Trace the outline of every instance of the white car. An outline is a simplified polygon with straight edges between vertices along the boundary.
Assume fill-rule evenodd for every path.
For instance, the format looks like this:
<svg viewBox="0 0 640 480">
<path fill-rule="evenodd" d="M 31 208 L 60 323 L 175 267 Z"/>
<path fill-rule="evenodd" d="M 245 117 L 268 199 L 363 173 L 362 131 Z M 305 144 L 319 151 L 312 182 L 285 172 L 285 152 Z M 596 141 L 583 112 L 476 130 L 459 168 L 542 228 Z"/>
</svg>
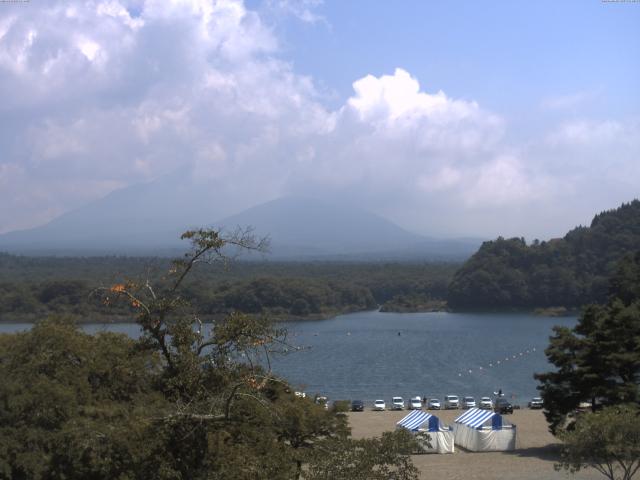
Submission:
<svg viewBox="0 0 640 480">
<path fill-rule="evenodd" d="M 475 408 L 476 406 L 475 398 L 474 397 L 466 396 L 463 400 L 463 407 L 464 409 Z"/>
<path fill-rule="evenodd" d="M 402 397 L 393 397 L 392 400 L 392 409 L 395 410 L 403 410 L 404 408 L 404 402 Z"/>
<path fill-rule="evenodd" d="M 422 408 L 422 402 L 420 396 L 415 396 L 417 397 L 412 398 L 409 403 L 409 409 L 416 410 L 418 410 Z"/>
<path fill-rule="evenodd" d="M 449 395 L 445 396 L 445 409 L 458 409 L 459 407 L 459 400 L 458 396 L 454 395 Z"/>
<path fill-rule="evenodd" d="M 428 402 L 428 408 L 431 409 L 436 410 L 440 410 L 441 408 L 441 404 L 438 398 L 430 398 Z"/>
<path fill-rule="evenodd" d="M 490 397 L 482 397 L 480 401 L 480 406 L 478 407 L 482 409 L 486 409 L 490 410 L 493 409 L 493 403 Z"/>
<path fill-rule="evenodd" d="M 374 403 L 373 410 L 376 411 L 382 411 L 386 410 L 386 405 L 384 400 L 375 400 Z"/>
<path fill-rule="evenodd" d="M 317 396 L 315 400 L 315 403 L 323 406 L 325 410 L 328 410 L 329 406 L 329 401 L 327 397 L 325 396 Z"/>
</svg>

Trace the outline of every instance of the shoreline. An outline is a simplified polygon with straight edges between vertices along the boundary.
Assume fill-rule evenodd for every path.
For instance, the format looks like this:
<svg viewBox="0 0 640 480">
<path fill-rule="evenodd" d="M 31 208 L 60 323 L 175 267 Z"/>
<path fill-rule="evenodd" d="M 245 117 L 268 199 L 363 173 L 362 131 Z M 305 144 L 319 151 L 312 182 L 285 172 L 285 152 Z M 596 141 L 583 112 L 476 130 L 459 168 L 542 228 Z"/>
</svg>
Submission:
<svg viewBox="0 0 640 480">
<path fill-rule="evenodd" d="M 332 319 L 339 316 L 352 314 L 372 312 L 403 314 L 437 313 L 499 315 L 504 314 L 515 314 L 530 315 L 539 317 L 562 318 L 580 315 L 580 310 L 565 309 L 558 313 L 558 308 L 544 309 L 529 309 L 467 310 L 435 309 L 431 308 L 420 310 L 388 310 L 379 305 L 377 309 L 349 310 L 321 313 L 304 316 L 284 316 L 264 314 L 275 323 L 314 322 Z M 136 323 L 135 318 L 123 315 L 105 315 L 104 317 L 97 315 L 82 316 L 77 314 L 55 313 L 48 313 L 38 316 L 29 313 L 23 317 L 19 315 L 10 318 L 0 317 L 0 324 L 33 324 L 52 316 L 70 317 L 79 325 L 116 324 Z M 209 325 L 219 318 L 223 318 L 227 314 L 202 315 L 202 322 Z M 249 315 L 263 315 L 261 314 L 245 314 Z"/>
</svg>

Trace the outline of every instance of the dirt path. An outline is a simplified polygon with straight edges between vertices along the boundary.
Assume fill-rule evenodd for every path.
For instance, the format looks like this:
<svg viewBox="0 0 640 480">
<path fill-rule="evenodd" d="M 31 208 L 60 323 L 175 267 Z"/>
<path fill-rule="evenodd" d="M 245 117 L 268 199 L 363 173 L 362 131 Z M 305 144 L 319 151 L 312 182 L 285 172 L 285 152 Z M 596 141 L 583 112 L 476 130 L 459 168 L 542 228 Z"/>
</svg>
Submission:
<svg viewBox="0 0 640 480">
<path fill-rule="evenodd" d="M 414 464 L 420 469 L 423 479 L 469 480 L 521 479 L 526 480 L 566 479 L 586 480 L 604 479 L 599 473 L 593 470 L 584 471 L 574 475 L 555 471 L 553 466 L 557 456 L 557 440 L 548 432 L 546 422 L 541 411 L 516 410 L 513 415 L 505 415 L 505 420 L 516 425 L 518 429 L 517 448 L 515 452 L 493 452 L 477 453 L 460 450 L 456 444 L 455 454 L 442 455 L 434 454 L 417 455 L 413 456 Z M 380 412 L 367 411 L 363 412 L 348 413 L 354 439 L 378 436 L 383 432 L 393 430 L 397 421 L 410 412 Z M 446 424 L 451 424 L 461 411 L 447 411 L 433 412 Z"/>
</svg>

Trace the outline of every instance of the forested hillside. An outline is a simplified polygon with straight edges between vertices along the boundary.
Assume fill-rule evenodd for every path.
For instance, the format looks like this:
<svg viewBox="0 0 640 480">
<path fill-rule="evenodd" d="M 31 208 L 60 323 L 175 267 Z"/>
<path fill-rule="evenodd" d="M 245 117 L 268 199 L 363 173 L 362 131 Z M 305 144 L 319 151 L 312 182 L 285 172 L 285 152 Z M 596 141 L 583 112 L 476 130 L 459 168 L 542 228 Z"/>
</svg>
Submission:
<svg viewBox="0 0 640 480">
<path fill-rule="evenodd" d="M 455 275 L 449 287 L 448 302 L 450 307 L 458 309 L 483 308 L 528 308 L 562 306 L 569 308 L 578 307 L 588 303 L 605 302 L 608 291 L 608 280 L 614 272 L 618 261 L 626 254 L 640 250 L 640 201 L 634 200 L 613 210 L 603 212 L 595 216 L 589 227 L 580 226 L 567 233 L 564 238 L 527 244 L 523 238 L 499 239 L 483 244 L 477 253 L 472 256 Z"/>
</svg>

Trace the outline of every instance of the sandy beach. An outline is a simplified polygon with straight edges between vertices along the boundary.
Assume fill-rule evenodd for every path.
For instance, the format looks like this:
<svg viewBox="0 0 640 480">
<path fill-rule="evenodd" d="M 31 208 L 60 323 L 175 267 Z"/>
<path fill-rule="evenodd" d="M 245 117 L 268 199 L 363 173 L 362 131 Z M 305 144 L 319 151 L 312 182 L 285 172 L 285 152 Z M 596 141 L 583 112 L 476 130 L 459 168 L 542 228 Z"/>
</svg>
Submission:
<svg viewBox="0 0 640 480">
<path fill-rule="evenodd" d="M 515 411 L 513 415 L 504 416 L 505 420 L 516 425 L 518 429 L 517 448 L 514 452 L 495 452 L 475 453 L 462 450 L 456 445 L 454 454 L 426 454 L 413 456 L 414 463 L 420 470 L 422 479 L 473 480 L 518 479 L 526 480 L 569 479 L 587 480 L 604 478 L 597 471 L 589 469 L 574 475 L 554 471 L 554 463 L 558 457 L 557 448 L 559 443 L 548 431 L 542 411 L 524 409 Z M 383 432 L 395 429 L 396 422 L 410 412 L 396 411 L 375 412 L 367 410 L 363 412 L 350 412 L 348 415 L 354 438 L 363 438 L 379 436 Z M 462 412 L 459 410 L 432 412 L 438 416 L 444 424 L 450 424 Z"/>
</svg>

